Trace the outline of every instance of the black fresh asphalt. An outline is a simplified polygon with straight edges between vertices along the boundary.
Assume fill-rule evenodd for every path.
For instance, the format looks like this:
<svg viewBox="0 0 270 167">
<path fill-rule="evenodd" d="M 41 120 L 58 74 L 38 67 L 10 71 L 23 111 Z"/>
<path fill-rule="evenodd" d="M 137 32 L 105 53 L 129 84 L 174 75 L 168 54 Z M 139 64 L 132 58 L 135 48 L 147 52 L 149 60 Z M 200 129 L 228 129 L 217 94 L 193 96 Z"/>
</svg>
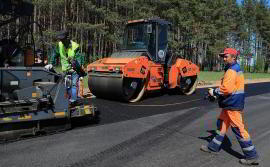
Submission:
<svg viewBox="0 0 270 167">
<path fill-rule="evenodd" d="M 100 114 L 100 125 L 105 124 L 117 122 L 126 120 L 130 120 L 153 115 L 171 112 L 178 110 L 187 109 L 192 107 L 196 107 L 208 105 L 212 105 L 214 104 L 204 99 L 204 98 L 208 88 L 201 88 L 196 90 L 196 93 L 190 96 L 180 95 L 174 92 L 164 93 L 160 92 L 156 92 L 148 95 L 143 100 L 139 102 L 134 104 L 135 103 L 127 104 L 122 102 L 99 99 L 93 100 L 99 110 Z M 250 84 L 245 85 L 246 98 L 247 97 L 258 95 L 266 93 L 270 93 L 270 83 L 266 82 L 262 83 Z"/>
<path fill-rule="evenodd" d="M 0 145 L 0 166 L 7 167 L 35 166 L 40 167 L 55 167 L 62 166 L 85 167 L 91 166 L 102 167 L 198 167 L 226 167 L 230 166 L 235 167 L 242 166 L 238 163 L 238 159 L 242 157 L 242 152 L 237 141 L 229 129 L 227 136 L 230 138 L 223 143 L 223 148 L 218 156 L 202 153 L 199 149 L 202 144 L 206 144 L 211 137 L 211 132 L 216 128 L 216 120 L 220 110 L 215 102 L 214 104 L 203 99 L 207 88 L 202 89 L 198 89 L 195 94 L 188 96 L 174 94 L 152 94 L 139 103 L 133 104 L 127 104 L 115 101 L 96 99 L 95 102 L 100 112 L 100 123 L 95 125 L 80 126 L 69 131 L 62 133 L 14 142 Z M 270 83 L 246 84 L 246 106 L 244 116 L 245 124 L 248 129 L 254 144 L 259 152 L 261 159 L 260 166 L 268 167 L 270 163 L 270 148 L 269 144 L 270 138 L 270 129 L 269 122 L 270 114 L 269 110 L 270 106 Z"/>
</svg>

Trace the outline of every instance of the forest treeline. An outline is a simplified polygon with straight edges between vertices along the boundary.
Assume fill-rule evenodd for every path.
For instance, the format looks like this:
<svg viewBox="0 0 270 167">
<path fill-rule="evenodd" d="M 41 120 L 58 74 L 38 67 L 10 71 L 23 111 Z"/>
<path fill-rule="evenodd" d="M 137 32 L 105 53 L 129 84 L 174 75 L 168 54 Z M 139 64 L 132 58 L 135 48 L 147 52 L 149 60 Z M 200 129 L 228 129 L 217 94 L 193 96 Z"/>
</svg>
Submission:
<svg viewBox="0 0 270 167">
<path fill-rule="evenodd" d="M 51 46 L 55 43 L 54 37 L 56 33 L 63 29 L 69 29 L 73 40 L 77 41 L 81 47 L 81 51 L 86 57 L 87 63 L 101 58 L 110 56 L 111 53 L 119 49 L 124 26 L 128 20 L 154 17 L 158 17 L 170 21 L 172 25 L 170 36 L 170 46 L 174 55 L 191 60 L 200 66 L 201 70 L 221 70 L 218 54 L 225 47 L 236 47 L 240 52 L 241 63 L 247 71 L 258 72 L 262 71 L 267 72 L 270 55 L 269 49 L 270 39 L 270 12 L 267 0 L 243 0 L 239 2 L 236 0 L 32 0 L 34 7 L 34 12 L 31 20 L 37 22 L 42 26 L 43 34 L 43 39 L 38 34 L 38 27 L 34 24 L 33 29 L 37 46 L 41 46 L 41 42 L 45 41 L 46 45 L 45 49 L 49 55 Z M 254 58 L 254 68 L 249 69 L 250 57 Z"/>
</svg>

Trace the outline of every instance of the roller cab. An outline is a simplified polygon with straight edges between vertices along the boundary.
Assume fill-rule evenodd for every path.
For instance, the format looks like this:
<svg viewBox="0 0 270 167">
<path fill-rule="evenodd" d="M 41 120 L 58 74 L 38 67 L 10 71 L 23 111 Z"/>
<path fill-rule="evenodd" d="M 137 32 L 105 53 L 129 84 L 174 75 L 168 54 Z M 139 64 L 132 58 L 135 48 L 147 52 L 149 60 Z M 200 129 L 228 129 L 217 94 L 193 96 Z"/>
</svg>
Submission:
<svg viewBox="0 0 270 167">
<path fill-rule="evenodd" d="M 125 28 L 122 50 L 113 54 L 108 58 L 104 58 L 89 64 L 87 68 L 88 72 L 88 85 L 91 92 L 97 97 L 106 98 L 117 100 L 123 100 L 129 102 L 137 102 L 142 98 L 146 91 L 152 91 L 166 88 L 169 89 L 177 89 L 181 92 L 187 95 L 191 94 L 195 91 L 197 83 L 197 76 L 199 72 L 199 68 L 194 64 L 187 60 L 177 58 L 168 52 L 168 30 L 171 24 L 170 22 L 157 18 L 159 19 L 145 19 L 129 21 Z"/>
</svg>

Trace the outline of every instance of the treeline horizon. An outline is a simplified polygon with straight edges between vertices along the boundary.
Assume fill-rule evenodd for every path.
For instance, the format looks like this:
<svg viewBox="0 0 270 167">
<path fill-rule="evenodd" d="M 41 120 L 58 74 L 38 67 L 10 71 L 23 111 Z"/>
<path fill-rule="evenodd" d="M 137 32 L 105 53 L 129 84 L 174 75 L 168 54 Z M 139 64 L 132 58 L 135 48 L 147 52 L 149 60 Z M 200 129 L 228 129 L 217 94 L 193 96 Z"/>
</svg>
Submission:
<svg viewBox="0 0 270 167">
<path fill-rule="evenodd" d="M 33 27 L 34 36 L 37 47 L 41 47 L 43 41 L 45 41 L 45 51 L 49 56 L 51 47 L 55 44 L 55 36 L 57 32 L 66 29 L 70 31 L 70 35 L 73 40 L 80 44 L 82 53 L 86 56 L 87 63 L 90 63 L 98 59 L 110 56 L 112 52 L 119 50 L 121 38 L 123 35 L 123 30 L 125 23 L 129 20 L 156 17 L 170 21 L 172 25 L 170 42 L 170 46 L 173 54 L 179 57 L 187 59 L 199 65 L 201 70 L 221 70 L 220 63 L 223 63 L 217 55 L 226 47 L 233 47 L 240 51 L 241 64 L 247 72 L 267 72 L 270 55 L 269 51 L 270 37 L 270 12 L 268 4 L 268 0 L 243 0 L 239 3 L 235 0 L 131 0 L 32 0 L 34 7 L 34 11 L 31 20 L 39 23 L 42 27 L 43 37 L 42 39 L 35 23 Z M 6 34 L 15 24 L 10 24 L 1 29 L 0 35 Z M 250 61 L 248 61 L 252 56 L 254 59 L 254 67 L 250 68 Z"/>
</svg>

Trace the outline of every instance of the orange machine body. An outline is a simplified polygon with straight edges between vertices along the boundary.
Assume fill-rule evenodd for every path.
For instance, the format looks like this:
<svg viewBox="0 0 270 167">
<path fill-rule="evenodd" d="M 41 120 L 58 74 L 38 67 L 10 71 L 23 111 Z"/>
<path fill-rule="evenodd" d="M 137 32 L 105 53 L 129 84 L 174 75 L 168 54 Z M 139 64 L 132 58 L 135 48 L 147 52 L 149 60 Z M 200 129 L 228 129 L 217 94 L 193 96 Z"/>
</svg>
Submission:
<svg viewBox="0 0 270 167">
<path fill-rule="evenodd" d="M 125 101 L 136 102 L 142 98 L 145 92 L 163 89 L 175 89 L 186 95 L 190 95 L 195 91 L 198 81 L 199 68 L 194 64 L 187 60 L 178 58 L 175 54 L 170 53 L 168 35 L 168 31 L 171 23 L 165 20 L 157 18 L 151 18 L 149 19 L 144 19 L 129 21 L 125 28 L 123 42 L 122 50 L 114 53 L 108 58 L 104 58 L 96 61 L 88 65 L 87 69 L 88 73 L 88 86 L 91 92 L 98 97 L 117 99 L 122 99 Z"/>
<path fill-rule="evenodd" d="M 103 74 L 105 76 L 111 76 L 108 74 L 117 74 L 118 77 L 135 78 L 147 79 L 146 86 L 147 91 L 162 89 L 164 84 L 164 65 L 156 63 L 143 56 L 135 58 L 105 58 L 97 61 L 87 66 L 87 71 L 91 73 L 91 72 L 95 71 L 95 72 Z M 174 65 L 168 68 L 168 88 L 172 89 L 180 85 L 180 81 L 182 77 L 194 76 L 199 74 L 199 67 L 187 60 L 183 59 L 177 59 Z"/>
</svg>

